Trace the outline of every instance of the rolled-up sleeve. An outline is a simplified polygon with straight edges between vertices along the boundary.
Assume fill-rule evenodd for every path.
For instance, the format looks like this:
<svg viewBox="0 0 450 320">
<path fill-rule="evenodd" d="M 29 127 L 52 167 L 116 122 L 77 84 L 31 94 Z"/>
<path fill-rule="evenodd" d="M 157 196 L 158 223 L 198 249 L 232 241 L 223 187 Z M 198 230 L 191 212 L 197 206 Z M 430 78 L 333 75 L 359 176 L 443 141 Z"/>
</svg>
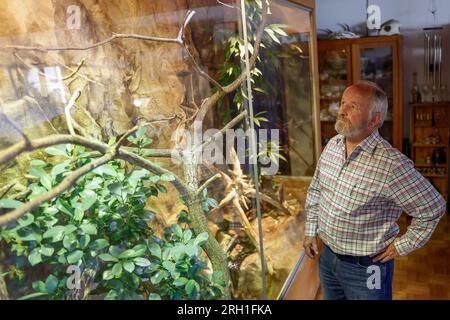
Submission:
<svg viewBox="0 0 450 320">
<path fill-rule="evenodd" d="M 321 195 L 320 192 L 320 183 L 319 179 L 320 167 L 320 161 L 316 168 L 315 172 L 308 190 L 305 207 L 306 211 L 306 218 L 307 216 L 305 227 L 305 236 L 313 237 L 317 235 L 318 219 L 320 200 Z"/>
<path fill-rule="evenodd" d="M 412 221 L 405 234 L 394 241 L 394 245 L 400 255 L 406 255 L 415 250 L 423 246 L 431 237 L 440 219 L 446 211 L 446 204 L 444 199 L 429 181 L 425 178 L 415 169 L 412 161 L 408 158 L 404 157 L 393 166 L 391 173 L 391 178 L 389 184 L 389 188 L 391 199 L 405 212 L 413 218 Z"/>
</svg>

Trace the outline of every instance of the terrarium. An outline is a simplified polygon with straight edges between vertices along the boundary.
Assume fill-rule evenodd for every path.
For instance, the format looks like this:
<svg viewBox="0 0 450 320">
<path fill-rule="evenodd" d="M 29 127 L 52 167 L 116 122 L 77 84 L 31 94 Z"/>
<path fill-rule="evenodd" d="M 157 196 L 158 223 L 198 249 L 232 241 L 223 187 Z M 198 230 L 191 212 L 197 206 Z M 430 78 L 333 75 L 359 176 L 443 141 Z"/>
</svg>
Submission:
<svg viewBox="0 0 450 320">
<path fill-rule="evenodd" d="M 303 253 L 304 204 L 308 185 L 316 164 L 318 145 L 315 78 L 316 68 L 312 9 L 298 1 L 216 1 L 212 0 L 166 1 L 61 1 L 40 0 L 5 4 L 0 43 L 0 137 L 0 299 L 240 299 L 281 298 L 289 286 Z"/>
</svg>

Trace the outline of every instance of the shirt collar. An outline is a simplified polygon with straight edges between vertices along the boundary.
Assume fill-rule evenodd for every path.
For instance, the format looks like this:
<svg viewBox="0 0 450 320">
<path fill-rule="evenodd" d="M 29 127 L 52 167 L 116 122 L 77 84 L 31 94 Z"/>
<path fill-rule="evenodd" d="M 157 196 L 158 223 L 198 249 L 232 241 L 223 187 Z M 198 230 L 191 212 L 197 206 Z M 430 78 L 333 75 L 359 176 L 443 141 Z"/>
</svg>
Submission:
<svg viewBox="0 0 450 320">
<path fill-rule="evenodd" d="M 379 138 L 381 137 L 377 128 L 371 134 L 357 146 L 362 148 L 361 149 L 366 151 L 370 153 L 372 153 L 377 145 Z M 338 134 L 338 136 L 336 140 L 336 143 L 343 146 L 343 144 L 345 141 L 345 136 Z"/>
</svg>

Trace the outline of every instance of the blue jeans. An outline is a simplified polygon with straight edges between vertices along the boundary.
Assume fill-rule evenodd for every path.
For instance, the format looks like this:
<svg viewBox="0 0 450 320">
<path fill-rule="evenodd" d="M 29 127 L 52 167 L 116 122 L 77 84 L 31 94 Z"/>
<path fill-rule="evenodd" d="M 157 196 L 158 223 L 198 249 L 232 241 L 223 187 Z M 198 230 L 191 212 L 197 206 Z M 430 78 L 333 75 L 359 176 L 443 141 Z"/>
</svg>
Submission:
<svg viewBox="0 0 450 320">
<path fill-rule="evenodd" d="M 319 273 L 323 295 L 325 300 L 392 300 L 392 283 L 394 267 L 394 261 L 393 259 L 385 263 L 373 262 L 371 257 L 366 256 L 362 257 L 335 254 L 326 244 L 319 260 Z"/>
</svg>

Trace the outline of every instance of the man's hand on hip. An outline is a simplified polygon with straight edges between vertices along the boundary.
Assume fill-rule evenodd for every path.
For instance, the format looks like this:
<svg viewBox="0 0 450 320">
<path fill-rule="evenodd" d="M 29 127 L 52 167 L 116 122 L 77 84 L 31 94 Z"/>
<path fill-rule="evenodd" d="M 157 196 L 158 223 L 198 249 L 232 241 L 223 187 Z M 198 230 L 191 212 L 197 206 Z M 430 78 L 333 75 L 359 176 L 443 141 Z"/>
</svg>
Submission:
<svg viewBox="0 0 450 320">
<path fill-rule="evenodd" d="M 401 256 L 400 255 L 394 245 L 394 242 L 392 242 L 384 251 L 376 255 L 373 261 L 376 262 L 380 261 L 382 263 L 388 262 L 389 261 L 399 256 Z"/>
<path fill-rule="evenodd" d="M 317 237 L 313 237 L 305 236 L 303 244 L 303 246 L 305 250 L 306 255 L 310 258 L 312 259 L 316 258 L 314 257 L 319 254 L 318 248 L 318 244 Z"/>
</svg>

